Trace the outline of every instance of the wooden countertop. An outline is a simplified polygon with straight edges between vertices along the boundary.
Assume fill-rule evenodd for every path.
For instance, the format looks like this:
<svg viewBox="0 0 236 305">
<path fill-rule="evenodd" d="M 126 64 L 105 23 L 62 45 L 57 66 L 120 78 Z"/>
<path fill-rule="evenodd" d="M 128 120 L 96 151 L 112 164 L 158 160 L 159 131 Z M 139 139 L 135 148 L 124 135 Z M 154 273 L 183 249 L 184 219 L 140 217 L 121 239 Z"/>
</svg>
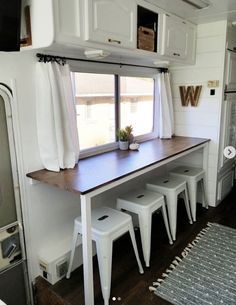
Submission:
<svg viewBox="0 0 236 305">
<path fill-rule="evenodd" d="M 129 175 L 147 167 L 155 164 L 205 143 L 211 140 L 207 139 L 175 136 L 169 140 L 154 139 L 141 143 L 138 151 L 125 151 L 117 150 L 90 157 L 80 160 L 77 166 L 73 169 L 62 170 L 59 172 L 53 172 L 45 169 L 33 172 L 27 174 L 28 177 L 59 188 L 63 189 L 67 191 L 85 194 L 105 185 Z"/>
</svg>

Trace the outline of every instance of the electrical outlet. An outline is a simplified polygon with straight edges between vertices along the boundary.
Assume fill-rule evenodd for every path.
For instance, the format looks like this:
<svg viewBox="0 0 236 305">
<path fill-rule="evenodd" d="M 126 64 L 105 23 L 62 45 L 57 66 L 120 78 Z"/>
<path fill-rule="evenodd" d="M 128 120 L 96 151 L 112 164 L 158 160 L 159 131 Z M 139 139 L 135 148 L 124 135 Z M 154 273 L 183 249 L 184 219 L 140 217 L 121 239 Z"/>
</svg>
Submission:
<svg viewBox="0 0 236 305">
<path fill-rule="evenodd" d="M 215 89 L 210 89 L 210 96 L 214 96 L 215 94 Z"/>
</svg>

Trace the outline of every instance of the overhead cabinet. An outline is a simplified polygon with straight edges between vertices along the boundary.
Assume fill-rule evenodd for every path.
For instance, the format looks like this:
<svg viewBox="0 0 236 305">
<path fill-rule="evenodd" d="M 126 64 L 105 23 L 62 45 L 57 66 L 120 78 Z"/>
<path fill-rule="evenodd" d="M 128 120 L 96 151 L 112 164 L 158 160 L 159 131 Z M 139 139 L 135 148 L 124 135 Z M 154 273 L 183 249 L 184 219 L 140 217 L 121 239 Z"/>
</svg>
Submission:
<svg viewBox="0 0 236 305">
<path fill-rule="evenodd" d="M 163 20 L 163 35 L 162 50 L 161 55 L 162 55 L 179 60 L 184 60 L 193 61 L 195 56 L 194 57 L 195 47 L 195 27 L 184 21 L 174 16 L 169 15 L 164 13 Z"/>
<path fill-rule="evenodd" d="M 115 46 L 123 47 L 128 48 L 136 48 L 136 28 L 135 30 L 137 15 L 137 9 L 136 2 L 131 0 L 128 1 L 124 0 L 85 0 L 85 40 L 90 41 L 108 44 Z"/>
<path fill-rule="evenodd" d="M 59 43 L 69 43 L 78 44 L 83 38 L 83 30 L 84 32 L 83 23 L 83 18 L 82 14 L 83 8 L 83 4 L 82 0 L 72 0 L 68 1 L 62 0 L 54 0 L 53 4 L 54 6 L 54 13 L 55 35 L 55 41 Z"/>
<path fill-rule="evenodd" d="M 86 48 L 97 49 L 103 49 L 113 54 L 129 58 L 138 59 L 153 62 L 159 59 L 165 59 L 187 63 L 194 63 L 195 55 L 195 42 L 196 26 L 178 17 L 165 13 L 164 11 L 152 4 L 142 0 L 71 0 L 67 1 L 63 0 L 30 0 L 31 17 L 33 48 L 48 48 L 57 51 L 64 47 L 68 50 L 71 47 L 72 52 L 76 48 L 80 50 L 81 55 Z"/>
</svg>

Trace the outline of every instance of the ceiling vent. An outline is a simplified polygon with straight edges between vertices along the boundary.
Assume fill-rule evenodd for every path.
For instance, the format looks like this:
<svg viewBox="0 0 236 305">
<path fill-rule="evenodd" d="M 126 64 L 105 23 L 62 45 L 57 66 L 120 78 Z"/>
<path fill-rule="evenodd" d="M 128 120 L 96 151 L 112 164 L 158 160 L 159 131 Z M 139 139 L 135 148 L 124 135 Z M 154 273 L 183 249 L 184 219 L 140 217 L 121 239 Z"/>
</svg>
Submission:
<svg viewBox="0 0 236 305">
<path fill-rule="evenodd" d="M 181 1 L 186 3 L 190 5 L 196 9 L 205 9 L 205 8 L 209 7 L 210 3 L 208 0 L 181 0 Z"/>
</svg>

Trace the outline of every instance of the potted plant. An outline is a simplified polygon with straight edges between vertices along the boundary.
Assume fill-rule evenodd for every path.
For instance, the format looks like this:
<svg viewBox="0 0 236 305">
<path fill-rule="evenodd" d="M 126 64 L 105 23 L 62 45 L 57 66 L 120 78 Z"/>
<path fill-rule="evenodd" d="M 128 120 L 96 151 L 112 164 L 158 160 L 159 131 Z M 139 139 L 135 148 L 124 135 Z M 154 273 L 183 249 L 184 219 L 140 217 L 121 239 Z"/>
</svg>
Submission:
<svg viewBox="0 0 236 305">
<path fill-rule="evenodd" d="M 131 139 L 133 140 L 133 138 L 132 133 L 133 129 L 131 125 L 126 127 L 122 129 L 119 129 L 117 133 L 119 141 L 119 148 L 122 150 L 126 150 L 130 147 L 129 146 Z"/>
</svg>

